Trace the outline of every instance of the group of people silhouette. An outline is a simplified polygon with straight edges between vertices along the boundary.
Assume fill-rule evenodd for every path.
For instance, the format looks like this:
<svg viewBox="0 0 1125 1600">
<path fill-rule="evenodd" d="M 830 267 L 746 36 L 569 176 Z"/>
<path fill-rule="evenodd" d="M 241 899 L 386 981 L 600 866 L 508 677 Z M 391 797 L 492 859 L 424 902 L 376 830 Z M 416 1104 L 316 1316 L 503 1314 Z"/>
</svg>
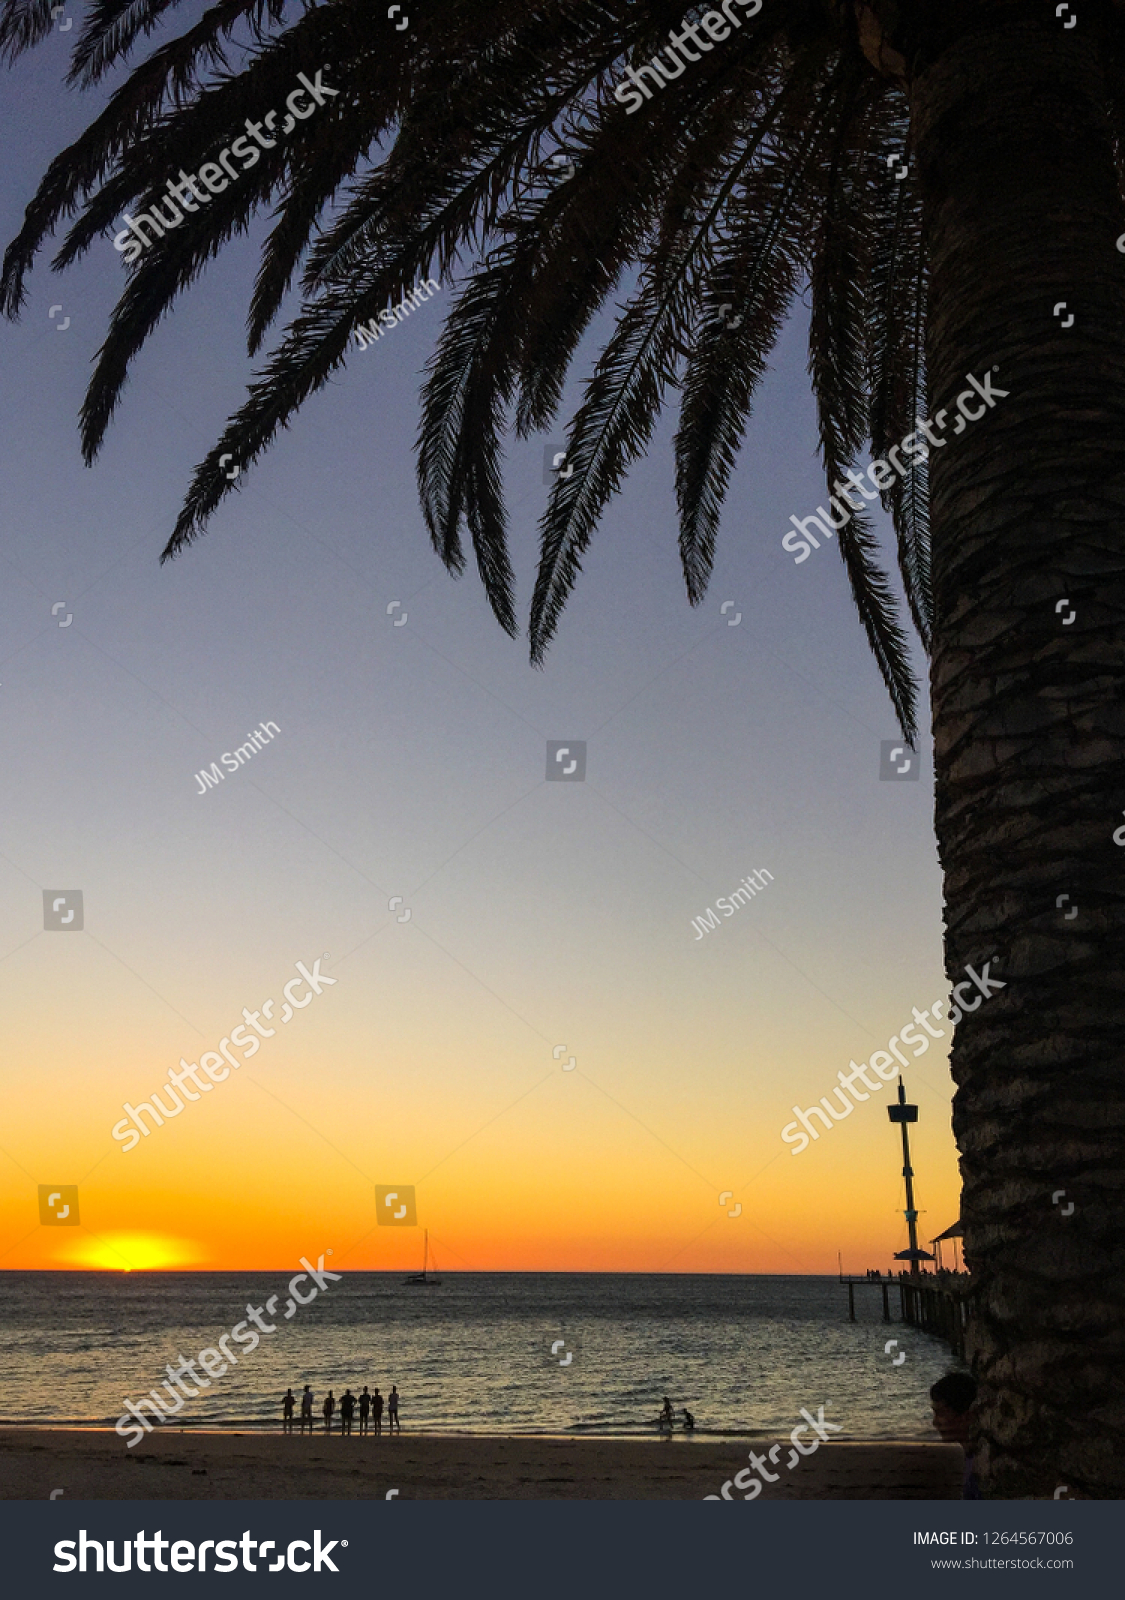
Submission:
<svg viewBox="0 0 1125 1600">
<path fill-rule="evenodd" d="M 662 1431 L 666 1426 L 669 1432 L 675 1431 L 675 1413 L 669 1397 L 664 1396 L 662 1409 L 657 1420 L 658 1431 Z M 683 1431 L 693 1431 L 695 1424 L 694 1415 L 684 1406 L 683 1411 Z"/>
<path fill-rule="evenodd" d="M 337 1401 L 330 1388 L 321 1406 L 325 1432 L 331 1432 L 333 1418 L 338 1408 L 341 1435 L 352 1434 L 354 1417 L 358 1413 L 360 1434 L 383 1432 L 384 1409 L 386 1413 L 388 1433 L 401 1432 L 399 1417 L 399 1392 L 394 1384 L 385 1400 L 378 1388 L 371 1395 L 366 1384 L 359 1396 L 353 1395 L 349 1387 Z M 315 1398 L 310 1386 L 306 1383 L 299 1404 L 299 1432 L 313 1434 Z M 298 1405 L 293 1391 L 290 1387 L 282 1398 L 283 1414 L 283 1432 L 292 1434 L 294 1413 Z"/>
</svg>

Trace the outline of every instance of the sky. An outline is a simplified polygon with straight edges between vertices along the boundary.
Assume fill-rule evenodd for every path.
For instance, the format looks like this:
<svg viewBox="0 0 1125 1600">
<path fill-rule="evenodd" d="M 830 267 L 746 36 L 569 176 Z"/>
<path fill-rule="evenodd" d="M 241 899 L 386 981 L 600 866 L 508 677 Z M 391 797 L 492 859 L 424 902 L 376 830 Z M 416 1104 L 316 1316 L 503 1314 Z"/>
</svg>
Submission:
<svg viewBox="0 0 1125 1600">
<path fill-rule="evenodd" d="M 124 271 L 108 237 L 63 276 L 39 260 L 21 322 L 0 324 L 3 500 L 0 568 L 0 1012 L 5 1114 L 0 1144 L 0 1268 L 283 1269 L 330 1249 L 343 1270 L 416 1267 L 426 1227 L 442 1269 L 815 1273 L 885 1266 L 906 1241 L 899 1141 L 880 1093 L 797 1155 L 780 1131 L 933 1001 L 945 997 L 928 719 L 920 741 L 918 781 L 880 781 L 880 745 L 898 730 L 832 546 L 795 565 L 780 539 L 823 501 L 801 305 L 780 340 L 731 485 L 709 597 L 691 609 L 678 566 L 671 446 L 674 407 L 606 513 L 543 670 L 495 624 L 473 571 L 455 582 L 428 546 L 413 478 L 420 374 L 455 291 L 452 282 L 337 375 L 224 503 L 205 538 L 163 569 L 158 559 L 190 477 L 253 373 L 242 328 L 265 224 L 260 218 L 162 323 L 138 360 L 98 463 L 82 466 L 76 415 Z M 0 176 L 0 221 L 9 240 L 48 161 L 87 124 L 99 102 L 64 88 L 65 34 L 0 75 L 0 116 L 19 131 Z M 921 1238 L 933 1238 L 959 1215 L 945 1034 L 908 1072 Z M 110 1135 L 123 1114 L 272 999 L 274 1028 L 256 1054 L 133 1148 Z M 578 383 L 553 434 L 511 448 L 506 475 L 522 616 L 534 577 L 545 455 L 562 449 Z M 79 1227 L 40 1223 L 39 1186 L 78 1185 Z M 203 793 L 197 776 L 266 722 L 273 738 Z M 703 934 L 693 920 L 764 868 L 763 891 Z M 45 928 L 44 891 L 82 892 L 82 930 Z M 333 980 L 289 1018 L 277 1018 L 298 963 Z M 582 781 L 547 781 L 549 742 L 587 746 Z M 375 1188 L 415 1191 L 414 1221 L 383 1223 Z M 602 322 L 574 369 L 583 377 L 609 324 Z"/>
</svg>

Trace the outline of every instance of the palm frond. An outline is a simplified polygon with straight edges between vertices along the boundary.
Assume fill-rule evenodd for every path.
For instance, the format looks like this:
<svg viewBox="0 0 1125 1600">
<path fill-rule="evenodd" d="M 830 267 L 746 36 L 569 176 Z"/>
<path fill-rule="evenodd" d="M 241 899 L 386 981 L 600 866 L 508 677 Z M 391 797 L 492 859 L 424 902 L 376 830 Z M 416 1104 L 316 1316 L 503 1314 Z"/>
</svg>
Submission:
<svg viewBox="0 0 1125 1600">
<path fill-rule="evenodd" d="M 530 632 L 532 662 L 541 663 L 581 567 L 581 559 L 604 505 L 618 488 L 627 465 L 640 454 L 651 435 L 667 384 L 674 381 L 675 335 L 687 316 L 692 299 L 691 262 L 683 261 L 682 270 L 656 289 L 652 275 L 626 309 L 599 361 L 569 432 L 566 455 L 570 476 L 557 478 L 541 526 L 541 558 L 531 607 Z"/>
<path fill-rule="evenodd" d="M 126 57 L 138 38 L 150 35 L 180 0 L 96 0 L 86 14 L 81 32 L 76 41 L 67 81 L 88 88 Z M 174 79 L 182 92 L 184 67 L 189 59 L 196 67 L 204 60 L 211 66 L 226 66 L 219 38 L 229 39 L 239 21 L 247 21 L 255 37 L 261 42 L 265 23 L 280 24 L 285 0 L 221 0 L 194 27 L 186 31 L 182 42 L 189 48 L 176 50 L 177 68 Z"/>
<path fill-rule="evenodd" d="M 290 163 L 287 184 L 279 204 L 277 221 L 264 246 L 248 314 L 248 351 L 256 355 L 283 301 L 302 258 L 308 248 L 320 219 L 344 180 L 351 176 L 366 154 L 367 145 L 360 145 L 358 131 L 348 143 L 333 137 L 312 141 L 301 147 L 301 160 Z M 383 128 L 373 125 L 365 129 L 368 144 L 374 142 Z"/>
<path fill-rule="evenodd" d="M 460 573 L 465 561 L 460 541 L 460 523 L 464 515 L 472 533 L 480 572 L 491 606 L 507 633 L 515 635 L 514 582 L 507 549 L 501 473 L 499 435 L 511 389 L 515 354 L 522 331 L 520 318 L 530 250 L 513 240 L 497 251 L 493 259 L 470 280 L 448 318 L 436 353 L 429 364 L 418 446 L 418 474 L 423 512 L 435 549 L 451 572 Z"/>
<path fill-rule="evenodd" d="M 867 224 L 867 202 L 871 186 L 865 158 L 871 123 L 881 99 L 868 79 L 861 77 L 848 88 L 850 117 L 846 115 L 827 155 L 821 216 L 813 246 L 810 274 L 811 304 L 809 369 L 818 410 L 820 448 L 839 460 L 854 461 L 869 437 L 868 340 L 867 310 L 871 264 L 870 230 Z"/>
<path fill-rule="evenodd" d="M 7 251 L 0 287 L 0 310 L 15 316 L 26 299 L 26 275 L 49 233 L 88 196 L 84 210 L 54 260 L 59 270 L 74 261 L 130 206 L 144 207 L 151 192 L 180 170 L 191 172 L 242 133 L 246 119 L 261 121 L 283 106 L 301 71 L 322 68 L 326 58 L 340 62 L 340 71 L 327 81 L 342 90 L 340 109 L 323 107 L 309 123 L 300 123 L 273 149 L 261 149 L 252 179 L 244 176 L 229 198 L 242 204 L 246 216 L 285 181 L 309 150 L 335 142 L 363 149 L 400 109 L 403 87 L 395 70 L 370 70 L 371 46 L 356 34 L 357 21 L 347 6 L 316 7 L 289 28 L 280 40 L 262 46 L 242 72 L 201 89 L 195 75 L 214 40 L 205 20 L 138 66 L 79 140 L 52 163 L 26 213 L 24 226 Z M 201 234 L 187 228 L 180 238 L 207 238 L 205 225 Z M 208 206 L 207 219 L 227 208 Z M 220 244 L 225 236 L 220 225 L 214 236 Z"/>
<path fill-rule="evenodd" d="M 385 239 L 399 239 L 440 212 L 451 212 L 444 270 L 467 238 L 483 239 L 509 204 L 512 186 L 535 161 L 531 152 L 574 102 L 581 100 L 622 51 L 621 30 L 630 31 L 627 2 L 576 8 L 565 0 L 519 0 L 500 9 L 477 9 L 469 34 L 442 34 L 430 23 L 430 51 L 419 51 L 409 106 L 404 107 L 396 138 L 379 170 L 355 190 L 347 207 L 309 258 L 305 289 L 336 281 L 377 253 Z M 459 116 L 452 121 L 447 114 L 450 78 L 458 80 Z M 544 34 L 554 42 L 550 72 L 543 71 Z"/>
<path fill-rule="evenodd" d="M 368 0 L 306 0 L 291 23 L 280 0 L 213 0 L 177 31 L 176 0 L 90 0 L 72 51 L 69 82 L 88 89 L 123 67 L 126 76 L 80 138 L 51 163 L 4 258 L 0 310 L 17 315 L 34 260 L 55 228 L 67 224 L 52 265 L 64 270 L 128 213 L 149 209 L 172 173 L 196 171 L 290 93 L 300 72 L 321 70 L 341 95 L 148 250 L 128 272 L 82 408 L 82 442 L 87 461 L 98 451 L 137 354 L 180 295 L 263 208 L 272 214 L 248 310 L 248 347 L 256 354 L 296 285 L 301 300 L 191 483 L 163 559 L 197 539 L 231 487 L 220 458 L 234 455 L 244 488 L 249 467 L 346 360 L 355 327 L 388 311 L 423 278 L 463 281 L 426 374 L 418 449 L 419 488 L 429 537 L 451 573 L 464 570 L 466 528 L 489 602 L 505 630 L 516 630 L 502 470 L 505 435 L 553 427 L 580 344 L 622 284 L 633 289 L 594 367 L 569 432 L 567 477 L 558 477 L 547 507 L 530 621 L 532 661 L 542 662 L 604 506 L 650 437 L 670 385 L 684 384 L 675 448 L 681 558 L 690 601 L 698 603 L 708 583 L 731 474 L 771 348 L 803 275 L 811 283 L 810 364 L 822 458 L 831 482 L 870 442 L 877 457 L 897 447 L 926 409 L 924 343 L 927 276 L 920 207 L 912 177 L 896 185 L 885 158 L 906 143 L 905 99 L 861 52 L 853 9 L 815 0 L 770 3 L 682 63 L 675 82 L 632 105 L 625 81 L 661 52 L 673 77 L 667 38 L 683 24 L 683 0 L 428 0 L 400 31 Z M 854 601 L 907 736 L 913 739 L 915 694 L 906 645 L 869 522 L 856 512 L 838 538 Z M 924 645 L 932 623 L 926 471 L 917 461 L 881 495 L 895 526 L 904 592 Z M 0 56 L 11 61 L 52 32 L 52 0 L 0 0 Z M 1108 121 L 1125 172 L 1125 27 L 1116 13 L 1103 35 Z M 145 59 L 137 56 L 158 28 L 166 36 Z M 565 181 L 546 167 L 552 156 L 570 164 Z"/>
<path fill-rule="evenodd" d="M 161 559 L 169 560 L 200 536 L 208 519 L 232 487 L 223 469 L 223 456 L 236 459 L 243 475 L 308 396 L 323 385 L 344 359 L 354 318 L 350 319 L 338 308 L 319 307 L 298 317 L 258 378 L 251 384 L 246 402 L 231 419 L 219 440 L 196 470 L 185 501 Z"/>
<path fill-rule="evenodd" d="M 877 164 L 882 157 L 883 175 L 864 209 L 869 228 L 873 212 L 884 224 L 876 227 L 869 294 L 869 358 L 870 430 L 873 455 L 882 460 L 916 429 L 918 416 L 925 414 L 923 338 L 922 334 L 926 289 L 925 252 L 920 198 L 910 176 L 894 178 L 887 170 L 886 154 L 905 156 L 906 106 L 901 100 L 873 154 Z M 911 615 L 927 650 L 932 626 L 932 598 L 929 567 L 928 519 L 920 492 L 921 483 L 911 470 L 880 492 L 883 508 L 892 515 L 896 531 L 900 569 Z"/>
<path fill-rule="evenodd" d="M 56 0 L 4 0 L 0 10 L 0 59 L 11 63 L 22 53 L 40 43 L 53 30 L 54 20 L 51 13 Z"/>
<path fill-rule="evenodd" d="M 883 505 L 892 515 L 897 537 L 899 564 L 912 617 L 927 653 L 931 647 L 934 616 L 929 508 L 929 486 L 927 457 L 915 455 L 906 476 L 897 476 L 884 494 Z M 925 362 L 925 331 L 928 279 L 925 256 L 921 252 L 913 265 L 912 308 L 904 314 L 904 322 L 898 333 L 899 359 L 906 373 L 898 390 L 902 402 L 888 412 L 888 435 L 882 447 L 872 444 L 878 454 L 889 451 L 911 435 L 926 414 L 928 402 Z"/>
<path fill-rule="evenodd" d="M 769 119 L 770 92 L 777 87 L 760 61 L 734 63 L 723 61 L 673 101 L 670 96 L 653 106 L 648 120 L 633 118 L 613 105 L 594 121 L 566 133 L 566 146 L 576 170 L 541 213 L 541 229 L 549 238 L 525 308 L 528 326 L 515 427 L 521 437 L 550 426 L 556 414 L 569 368 L 583 334 L 630 264 L 647 251 L 657 249 L 660 232 L 672 230 L 730 169 L 733 154 L 757 123 Z"/>
<path fill-rule="evenodd" d="M 831 127 L 838 97 L 818 81 L 824 65 L 824 51 L 814 51 L 791 76 L 710 205 L 705 227 L 712 238 L 713 261 L 704 292 L 702 330 L 688 364 L 676 449 L 681 559 L 690 602 L 700 604 L 710 577 L 722 507 L 752 401 L 798 283 L 802 247 L 810 226 L 803 188 L 805 172 Z"/>
<path fill-rule="evenodd" d="M 338 78 L 339 111 L 331 101 L 309 122 L 297 125 L 271 149 L 262 150 L 257 164 L 195 214 L 184 217 L 170 248 L 162 239 L 135 266 L 111 319 L 110 333 L 101 351 L 82 412 L 83 447 L 87 460 L 94 459 L 121 394 L 131 360 L 173 302 L 234 234 L 245 232 L 255 209 L 297 170 L 323 175 L 323 163 L 328 163 L 330 182 L 341 130 L 348 144 L 355 138 L 356 109 L 351 105 L 346 73 Z M 207 93 L 192 109 L 191 117 L 181 123 L 174 153 L 158 131 L 139 141 L 123 162 L 120 173 L 104 185 L 70 233 L 56 261 L 61 267 L 77 256 L 138 194 L 143 198 L 172 160 L 188 171 L 198 169 L 206 157 L 216 155 L 214 129 L 238 128 L 238 112 L 261 103 L 282 105 L 310 48 L 324 45 L 323 31 L 311 40 L 297 39 L 284 50 L 273 48 L 258 57 L 251 70 Z M 316 219 L 305 216 L 306 235 Z M 331 197 L 331 186 L 321 198 L 325 205 Z M 221 102 L 221 114 L 210 102 Z"/>
<path fill-rule="evenodd" d="M 878 544 L 866 514 L 854 510 L 836 535 L 856 607 L 871 649 L 887 688 L 905 738 L 914 748 L 917 738 L 917 686 L 910 660 L 907 639 L 898 620 L 898 607 L 887 577 L 878 562 Z M 829 480 L 834 483 L 844 477 L 844 463 L 825 454 L 825 469 Z"/>
</svg>

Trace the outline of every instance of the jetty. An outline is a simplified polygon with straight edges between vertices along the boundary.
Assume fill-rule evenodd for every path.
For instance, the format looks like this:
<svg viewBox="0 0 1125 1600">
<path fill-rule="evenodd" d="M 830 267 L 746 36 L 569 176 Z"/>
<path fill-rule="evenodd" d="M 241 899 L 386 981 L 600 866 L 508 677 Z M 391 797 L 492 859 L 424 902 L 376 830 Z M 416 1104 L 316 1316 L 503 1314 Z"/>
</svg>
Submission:
<svg viewBox="0 0 1125 1600">
<path fill-rule="evenodd" d="M 881 1289 L 883 1321 L 888 1324 L 896 1320 L 892 1313 L 891 1292 L 896 1291 L 899 1315 L 897 1320 L 944 1340 L 958 1356 L 966 1360 L 970 1348 L 972 1283 L 971 1275 L 962 1271 L 903 1272 L 860 1277 L 841 1275 L 839 1281 L 848 1287 L 848 1320 L 855 1322 L 855 1289 Z"/>
<path fill-rule="evenodd" d="M 887 1106 L 889 1120 L 901 1128 L 906 1206 L 903 1214 L 908 1227 L 909 1249 L 895 1253 L 894 1260 L 908 1262 L 910 1268 L 888 1273 L 870 1272 L 862 1277 L 844 1275 L 840 1266 L 840 1282 L 847 1285 L 849 1320 L 855 1322 L 855 1287 L 881 1288 L 883 1322 L 892 1322 L 890 1293 L 897 1287 L 900 1321 L 945 1341 L 962 1360 L 967 1359 L 971 1343 L 971 1313 L 973 1290 L 971 1275 L 965 1271 L 958 1251 L 963 1232 L 960 1220 L 930 1241 L 933 1251 L 920 1249 L 917 1234 L 918 1211 L 915 1204 L 908 1126 L 918 1120 L 918 1106 L 907 1103 L 902 1076 L 898 1080 L 897 1103 Z M 942 1261 L 942 1243 L 952 1247 L 953 1268 L 945 1268 Z M 930 1271 L 923 1263 L 935 1263 Z"/>
</svg>

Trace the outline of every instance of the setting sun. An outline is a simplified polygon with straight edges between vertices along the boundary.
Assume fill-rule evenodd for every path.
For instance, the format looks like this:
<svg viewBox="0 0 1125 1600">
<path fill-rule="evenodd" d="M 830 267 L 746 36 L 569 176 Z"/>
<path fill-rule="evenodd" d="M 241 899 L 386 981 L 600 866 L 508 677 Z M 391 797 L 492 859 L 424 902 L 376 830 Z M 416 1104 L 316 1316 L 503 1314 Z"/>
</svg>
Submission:
<svg viewBox="0 0 1125 1600">
<path fill-rule="evenodd" d="M 62 1257 L 66 1265 L 79 1268 L 124 1271 L 161 1269 L 187 1266 L 202 1259 L 204 1252 L 194 1242 L 157 1234 L 125 1232 L 99 1235 L 78 1242 Z"/>
</svg>

